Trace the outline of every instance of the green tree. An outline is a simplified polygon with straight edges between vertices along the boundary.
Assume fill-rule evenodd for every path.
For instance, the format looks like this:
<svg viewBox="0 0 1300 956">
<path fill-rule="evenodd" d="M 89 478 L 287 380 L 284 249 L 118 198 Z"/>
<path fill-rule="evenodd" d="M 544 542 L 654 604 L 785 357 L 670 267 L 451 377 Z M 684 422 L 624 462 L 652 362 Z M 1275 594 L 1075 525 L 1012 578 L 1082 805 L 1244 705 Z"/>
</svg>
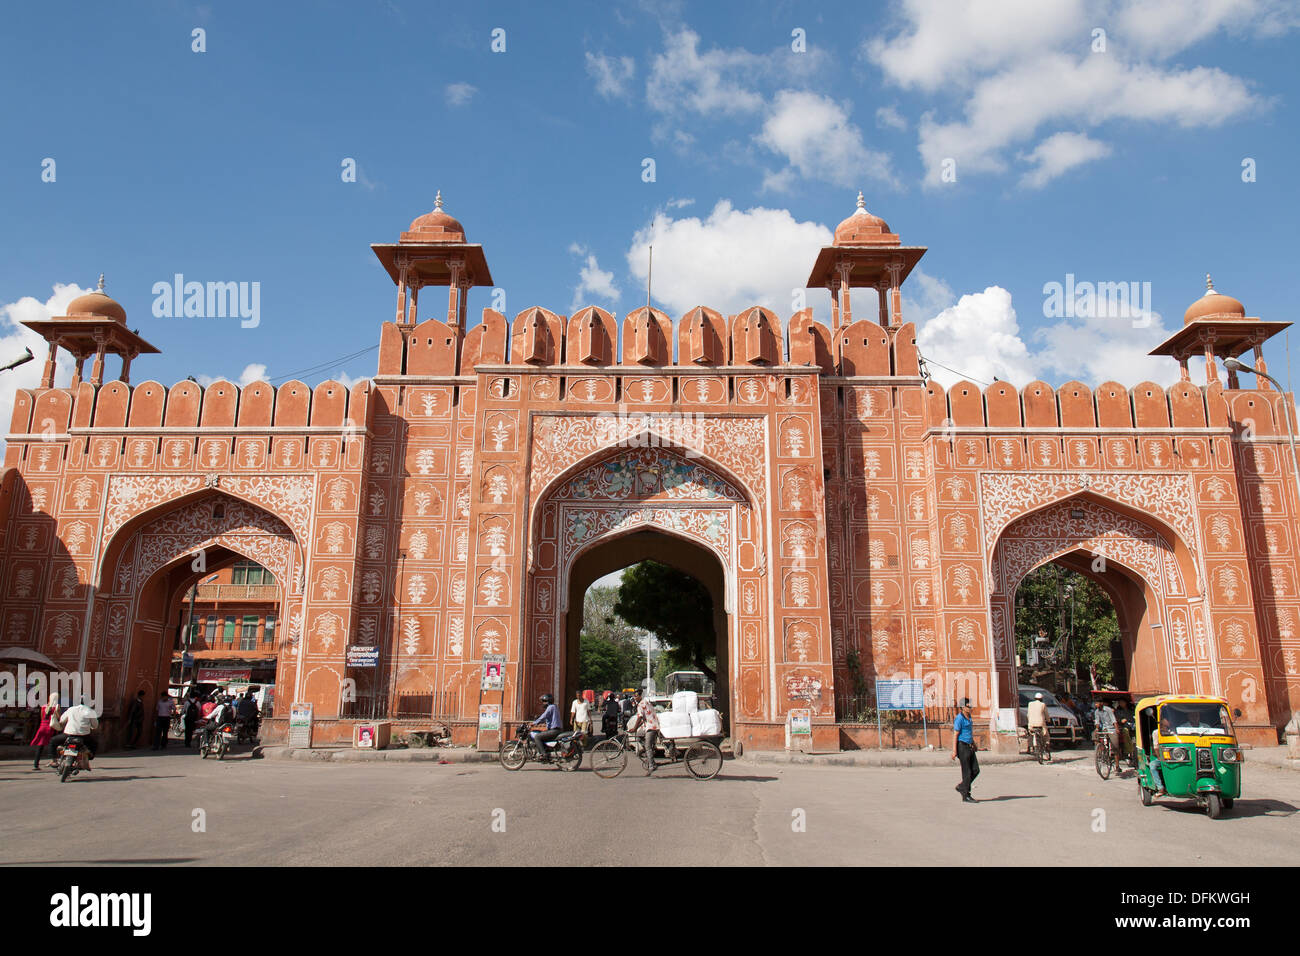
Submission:
<svg viewBox="0 0 1300 956">
<path fill-rule="evenodd" d="M 1064 666 L 1095 665 L 1099 681 L 1112 682 L 1115 676 L 1114 662 L 1121 634 L 1115 609 L 1107 593 L 1092 578 L 1055 564 L 1048 564 L 1032 571 L 1017 588 L 1015 630 L 1017 651 L 1023 657 L 1032 646 L 1047 648 L 1056 644 L 1062 633 L 1071 634 L 1068 662 L 1061 662 Z M 1046 642 L 1035 645 L 1035 638 L 1042 635 Z"/>
<path fill-rule="evenodd" d="M 615 608 L 616 614 L 632 625 L 654 633 L 663 648 L 662 663 L 670 670 L 689 668 L 700 670 L 712 681 L 716 681 L 716 634 L 714 629 L 712 600 L 707 589 L 697 579 L 675 568 L 647 559 L 628 569 L 623 575 Z"/>
<path fill-rule="evenodd" d="M 584 598 L 584 615 L 580 638 L 579 661 L 579 687 L 601 690 L 634 686 L 644 671 L 643 633 L 615 613 L 618 588 L 602 586 L 589 588 Z"/>
<path fill-rule="evenodd" d="M 616 689 L 625 686 L 623 682 L 625 661 L 624 656 L 616 645 L 599 637 L 584 637 L 580 645 L 579 658 L 579 686 L 583 688 L 598 689 Z"/>
</svg>

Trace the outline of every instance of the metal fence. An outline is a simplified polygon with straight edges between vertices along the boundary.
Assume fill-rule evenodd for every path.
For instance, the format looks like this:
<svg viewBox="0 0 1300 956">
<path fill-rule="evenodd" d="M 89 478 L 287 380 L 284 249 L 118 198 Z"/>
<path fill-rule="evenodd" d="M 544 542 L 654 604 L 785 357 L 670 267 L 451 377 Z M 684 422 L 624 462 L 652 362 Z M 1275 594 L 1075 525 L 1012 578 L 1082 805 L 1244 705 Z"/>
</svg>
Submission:
<svg viewBox="0 0 1300 956">
<path fill-rule="evenodd" d="M 453 692 L 397 693 L 391 700 L 385 690 L 372 693 L 359 689 L 355 700 L 341 702 L 341 717 L 367 720 L 378 719 L 448 721 L 460 716 L 461 695 Z"/>
<path fill-rule="evenodd" d="M 882 726 L 907 729 L 920 729 L 925 725 L 932 727 L 946 725 L 950 726 L 956 715 L 957 709 L 954 703 L 927 705 L 923 710 L 878 710 L 875 689 L 863 694 L 837 694 L 835 702 L 836 720 L 842 724 L 857 724 L 875 726 L 878 720 Z"/>
</svg>

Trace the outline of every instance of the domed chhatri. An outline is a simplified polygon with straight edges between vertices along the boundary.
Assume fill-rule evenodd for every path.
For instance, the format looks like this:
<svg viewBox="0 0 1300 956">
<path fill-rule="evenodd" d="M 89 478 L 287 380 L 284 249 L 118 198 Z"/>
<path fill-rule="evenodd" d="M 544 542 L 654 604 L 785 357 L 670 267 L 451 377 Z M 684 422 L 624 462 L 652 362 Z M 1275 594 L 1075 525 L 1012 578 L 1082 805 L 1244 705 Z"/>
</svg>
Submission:
<svg viewBox="0 0 1300 956">
<path fill-rule="evenodd" d="M 1245 308 L 1241 302 L 1233 297 L 1217 292 L 1214 288 L 1211 276 L 1207 272 L 1206 279 L 1207 291 L 1187 309 L 1184 316 L 1184 324 L 1187 325 L 1199 319 L 1232 320 L 1246 320 Z"/>
<path fill-rule="evenodd" d="M 123 325 L 127 322 L 124 308 L 104 292 L 104 275 L 101 273 L 96 289 L 71 301 L 67 308 L 67 315 L 71 317 L 83 316 L 93 316 L 112 319 Z"/>
<path fill-rule="evenodd" d="M 863 194 L 859 191 L 856 211 L 840 223 L 835 230 L 833 244 L 837 246 L 848 245 L 900 245 L 899 237 L 891 232 L 887 223 L 882 219 L 866 211 Z"/>
<path fill-rule="evenodd" d="M 402 235 L 402 241 L 421 242 L 445 242 L 464 243 L 466 240 L 464 228 L 458 220 L 443 211 L 440 189 L 436 194 L 434 210 L 416 218 L 411 224 L 409 230 Z"/>
</svg>

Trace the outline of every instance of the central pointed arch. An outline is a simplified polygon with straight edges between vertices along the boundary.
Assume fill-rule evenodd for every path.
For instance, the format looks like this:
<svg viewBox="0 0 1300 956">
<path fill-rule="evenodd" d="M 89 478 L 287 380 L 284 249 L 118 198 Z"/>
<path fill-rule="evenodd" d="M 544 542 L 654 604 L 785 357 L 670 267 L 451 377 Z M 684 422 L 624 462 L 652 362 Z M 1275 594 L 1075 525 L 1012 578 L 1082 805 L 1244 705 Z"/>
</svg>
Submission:
<svg viewBox="0 0 1300 956">
<path fill-rule="evenodd" d="M 753 719 L 762 717 L 763 693 L 771 657 L 770 603 L 762 544 L 765 535 L 756 505 L 760 499 L 741 476 L 693 446 L 668 439 L 647 429 L 554 470 L 533 502 L 528 545 L 528 584 L 522 623 L 524 676 L 518 691 L 521 704 L 542 693 L 567 694 L 575 677 L 576 648 L 569 647 L 576 630 L 569 616 L 582 613 L 570 600 L 575 564 L 584 555 L 624 540 L 629 564 L 642 551 L 675 547 L 710 556 L 700 567 L 715 565 L 725 624 L 719 635 L 726 645 L 726 686 L 732 689 L 732 714 Z"/>
</svg>

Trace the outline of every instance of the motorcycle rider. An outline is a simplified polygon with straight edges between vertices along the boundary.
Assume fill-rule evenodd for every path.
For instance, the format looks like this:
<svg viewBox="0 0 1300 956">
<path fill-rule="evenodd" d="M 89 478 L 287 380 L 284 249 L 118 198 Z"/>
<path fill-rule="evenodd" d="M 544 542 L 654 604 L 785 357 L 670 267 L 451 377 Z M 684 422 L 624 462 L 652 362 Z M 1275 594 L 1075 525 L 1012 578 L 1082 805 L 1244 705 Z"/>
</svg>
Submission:
<svg viewBox="0 0 1300 956">
<path fill-rule="evenodd" d="M 256 736 L 258 725 L 258 708 L 252 690 L 248 690 L 237 701 L 235 705 L 235 714 L 238 721 L 247 725 L 249 738 Z"/>
<path fill-rule="evenodd" d="M 51 745 L 55 754 L 68 739 L 76 738 L 83 743 L 88 753 L 88 758 L 93 760 L 97 749 L 97 741 L 94 734 L 99 725 L 98 717 L 83 696 L 80 702 L 67 710 L 60 717 L 62 730 L 52 738 Z"/>
<path fill-rule="evenodd" d="M 202 749 L 205 743 L 210 743 L 211 739 L 225 723 L 234 722 L 234 710 L 230 703 L 230 698 L 226 696 L 214 696 L 215 707 L 207 714 L 201 732 L 200 749 Z"/>
<path fill-rule="evenodd" d="M 530 734 L 540 753 L 542 762 L 550 762 L 550 756 L 546 743 L 557 738 L 562 732 L 562 722 L 559 711 L 555 704 L 553 695 L 548 693 L 541 696 L 541 701 L 545 706 L 543 713 L 532 722 Z"/>
</svg>

